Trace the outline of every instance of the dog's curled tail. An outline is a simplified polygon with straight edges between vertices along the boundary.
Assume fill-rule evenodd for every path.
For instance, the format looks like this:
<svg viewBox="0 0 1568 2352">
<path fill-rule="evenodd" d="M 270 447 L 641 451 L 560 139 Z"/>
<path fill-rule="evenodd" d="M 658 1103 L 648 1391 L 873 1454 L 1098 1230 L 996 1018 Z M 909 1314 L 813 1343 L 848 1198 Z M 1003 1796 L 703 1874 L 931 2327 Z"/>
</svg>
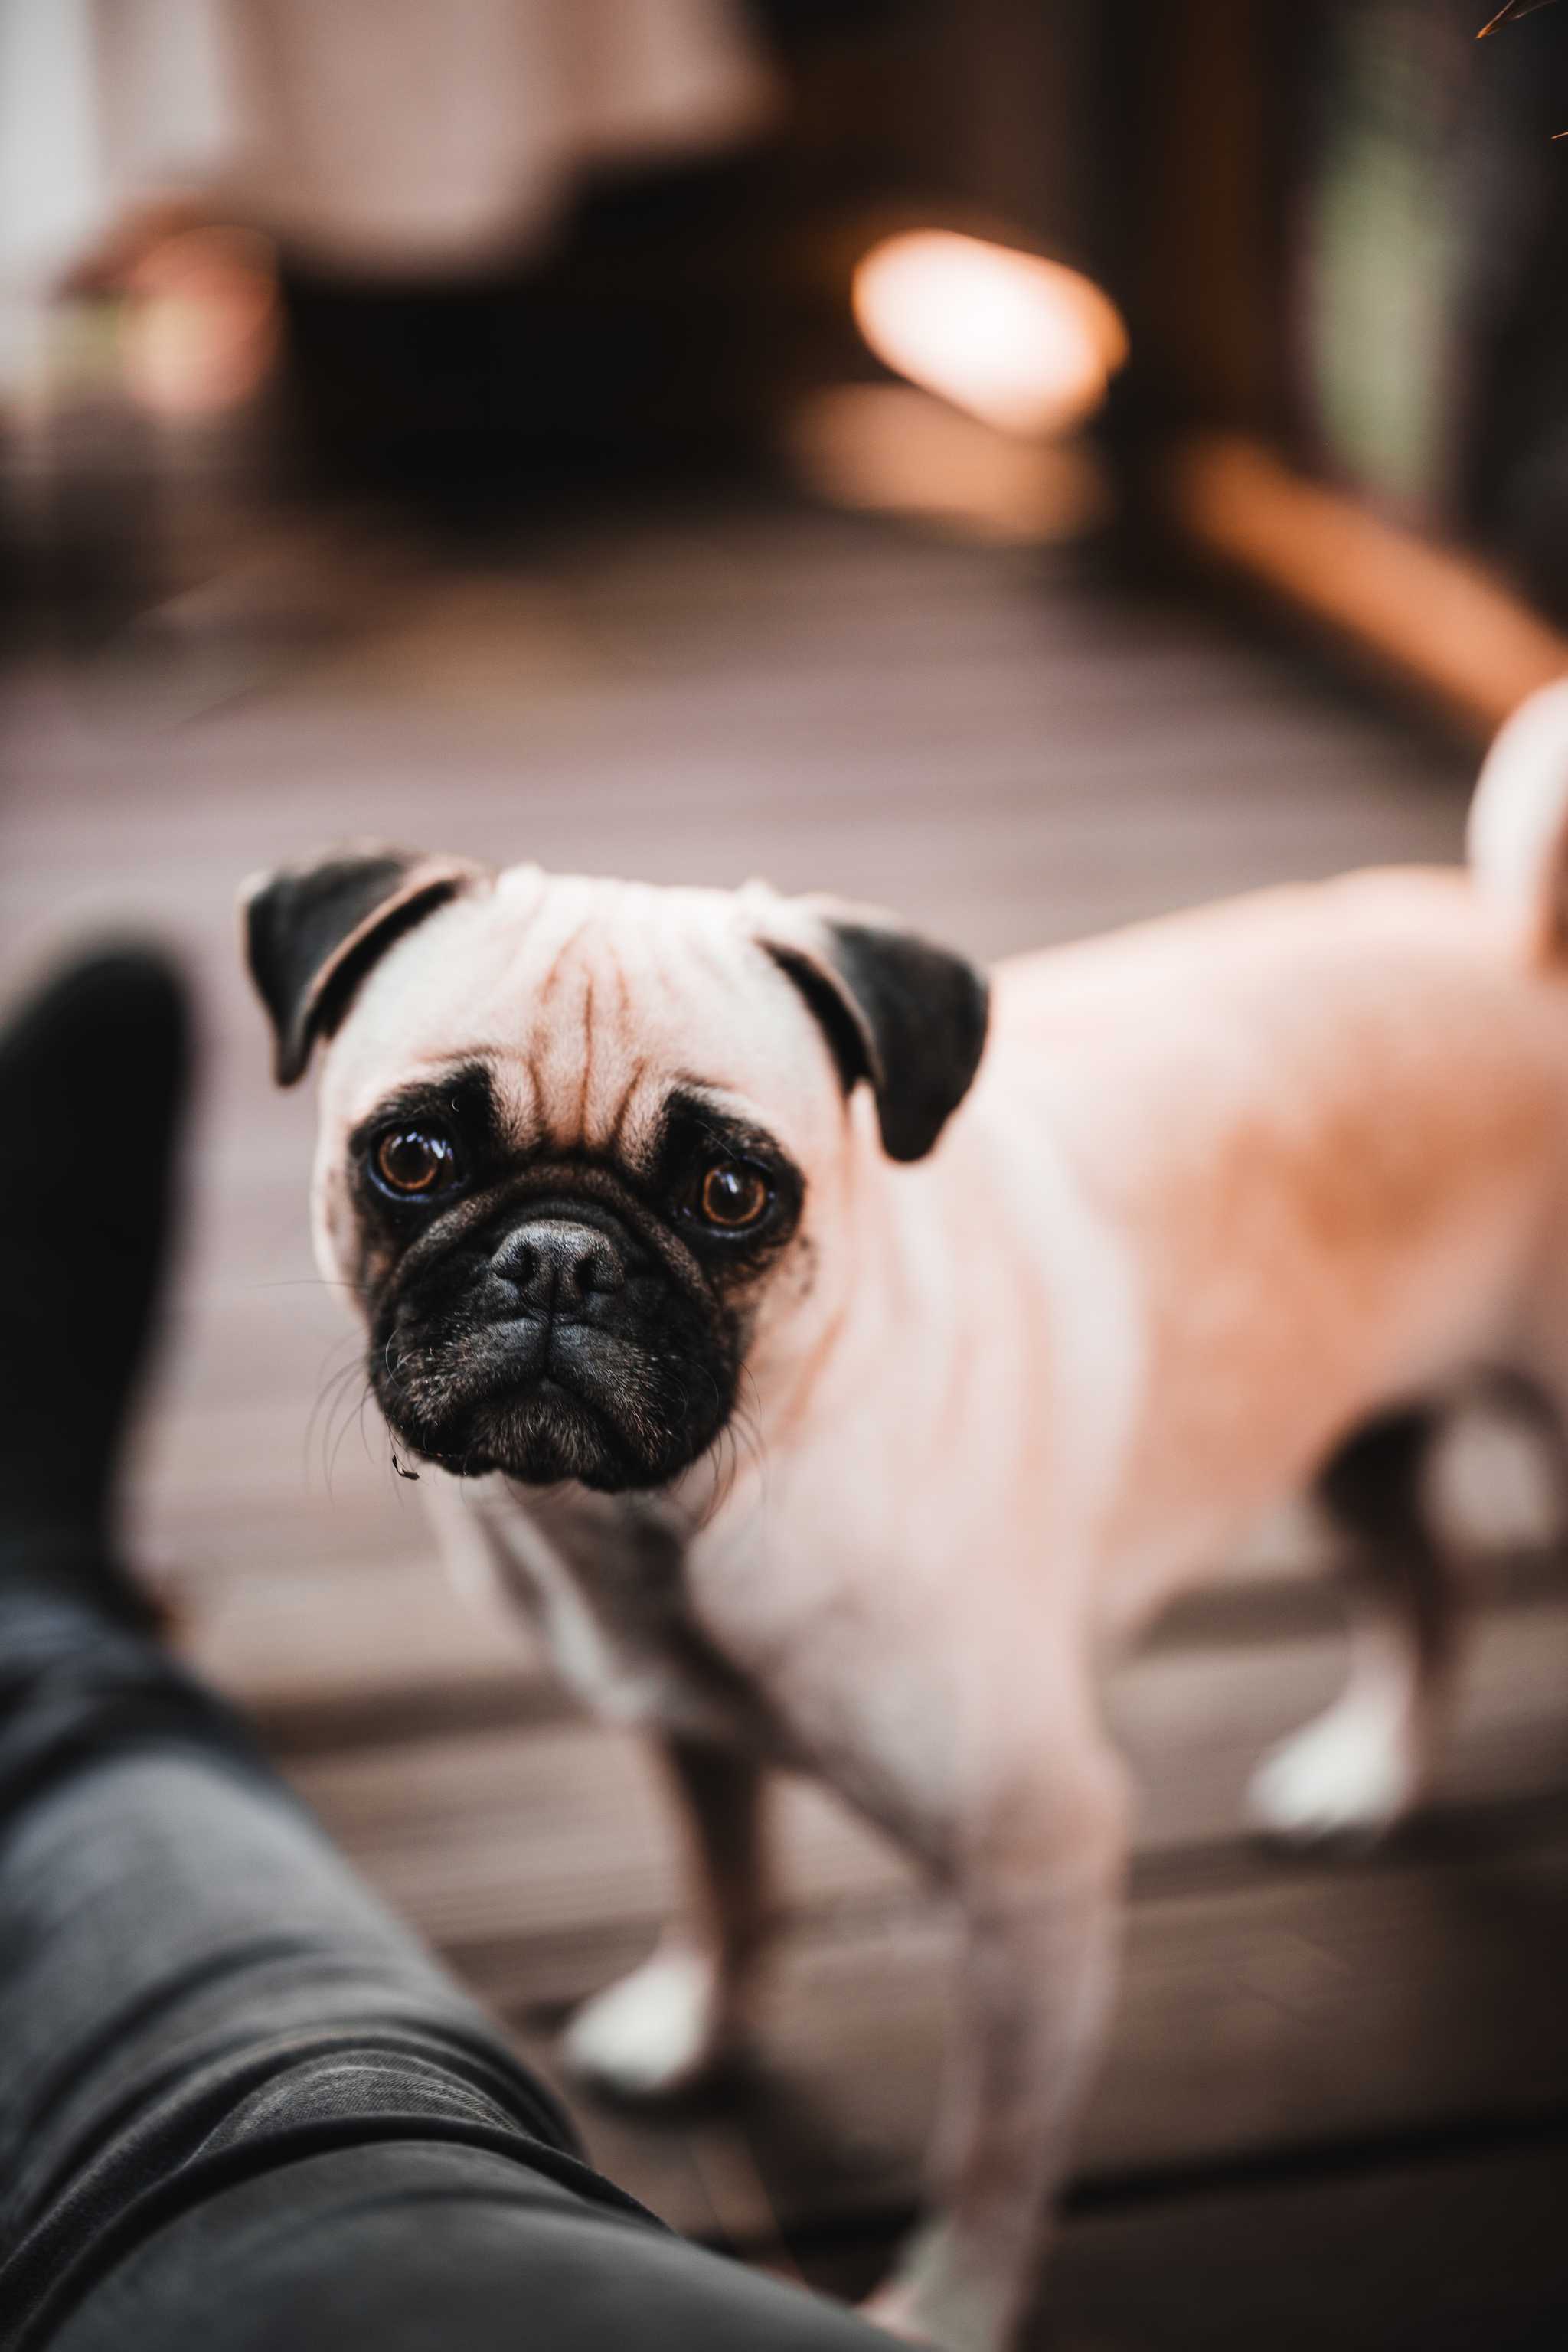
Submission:
<svg viewBox="0 0 1568 2352">
<path fill-rule="evenodd" d="M 1509 717 L 1488 753 L 1472 803 L 1468 829 L 1468 859 L 1477 886 L 1517 927 L 1521 946 L 1534 962 L 1568 964 L 1568 677 L 1534 692 Z"/>
</svg>

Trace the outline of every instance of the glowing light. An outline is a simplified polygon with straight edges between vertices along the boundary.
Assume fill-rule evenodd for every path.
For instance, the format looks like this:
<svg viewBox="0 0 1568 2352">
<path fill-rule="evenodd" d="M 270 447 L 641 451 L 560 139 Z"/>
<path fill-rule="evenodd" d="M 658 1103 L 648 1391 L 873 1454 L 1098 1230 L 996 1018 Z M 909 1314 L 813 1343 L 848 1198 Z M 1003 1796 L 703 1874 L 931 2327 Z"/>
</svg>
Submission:
<svg viewBox="0 0 1568 2352">
<path fill-rule="evenodd" d="M 1100 470 L 1088 449 L 1005 435 L 910 386 L 883 383 L 830 387 L 813 394 L 787 422 L 784 446 L 811 492 L 838 507 L 897 517 L 991 544 L 1043 545 L 1075 538 L 1105 518 L 1110 493 Z"/>
<path fill-rule="evenodd" d="M 871 249 L 855 271 L 852 298 L 857 322 L 869 347 L 889 367 L 988 424 L 1011 433 L 1037 436 L 1066 432 L 1089 415 L 1103 398 L 1109 378 L 1128 356 L 1126 330 L 1110 299 L 1080 274 L 1058 263 L 957 233 L 925 229 L 894 236 Z"/>
<path fill-rule="evenodd" d="M 280 341 L 280 309 L 272 249 L 266 240 L 247 231 L 215 227 L 186 229 L 161 239 L 136 261 L 126 280 L 127 306 L 122 330 L 123 363 L 128 388 L 144 408 L 167 420 L 189 420 L 215 415 L 242 404 L 257 391 L 276 359 Z"/>
</svg>

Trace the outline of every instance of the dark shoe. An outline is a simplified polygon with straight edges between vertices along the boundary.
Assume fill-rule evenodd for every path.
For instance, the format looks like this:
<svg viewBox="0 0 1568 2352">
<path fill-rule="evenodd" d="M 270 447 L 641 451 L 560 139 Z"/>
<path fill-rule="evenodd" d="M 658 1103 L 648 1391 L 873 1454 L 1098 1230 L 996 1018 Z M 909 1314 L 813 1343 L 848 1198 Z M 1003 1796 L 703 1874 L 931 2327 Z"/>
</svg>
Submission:
<svg viewBox="0 0 1568 2352">
<path fill-rule="evenodd" d="M 172 966 L 154 950 L 130 946 L 90 953 L 67 968 L 21 1009 L 0 1036 L 0 1549 L 8 1559 L 57 1556 L 107 1564 L 113 1557 L 112 1506 L 116 1475 L 132 1395 L 152 1333 L 172 1218 L 174 1163 L 187 1086 L 190 1028 L 184 986 Z"/>
</svg>

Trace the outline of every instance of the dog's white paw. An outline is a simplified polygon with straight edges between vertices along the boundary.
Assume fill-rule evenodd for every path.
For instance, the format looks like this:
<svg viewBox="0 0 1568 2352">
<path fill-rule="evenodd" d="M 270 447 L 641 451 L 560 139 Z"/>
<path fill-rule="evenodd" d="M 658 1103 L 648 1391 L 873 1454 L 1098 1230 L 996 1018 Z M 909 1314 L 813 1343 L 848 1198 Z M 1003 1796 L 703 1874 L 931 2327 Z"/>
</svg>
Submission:
<svg viewBox="0 0 1568 2352">
<path fill-rule="evenodd" d="M 1300 1845 L 1338 1840 L 1370 1841 L 1386 1832 L 1408 1810 L 1419 1790 L 1421 1761 L 1408 1726 L 1386 1709 L 1348 1698 L 1272 1750 L 1255 1773 L 1248 1787 L 1247 1815 L 1253 1824 L 1268 1836 Z"/>
<path fill-rule="evenodd" d="M 904 2247 L 892 2276 L 860 2306 L 861 2315 L 903 2342 L 929 2348 L 929 2352 L 1003 2352 L 1015 2336 L 1001 2274 L 989 2264 L 966 2262 L 950 2224 L 940 2221 L 918 2229 Z"/>
<path fill-rule="evenodd" d="M 591 2000 L 579 2011 L 563 2037 L 563 2053 L 567 2065 L 583 2081 L 624 2099 L 652 2099 L 672 2096 L 693 2086 L 727 2053 L 728 2038 L 717 1969 L 710 1958 L 689 1947 L 671 1943 L 659 1948 L 633 1972 Z"/>
<path fill-rule="evenodd" d="M 860 2315 L 884 2332 L 904 2343 L 930 2347 L 932 2339 L 922 2329 L 909 2289 L 890 2284 L 880 2289 L 859 2305 Z"/>
</svg>

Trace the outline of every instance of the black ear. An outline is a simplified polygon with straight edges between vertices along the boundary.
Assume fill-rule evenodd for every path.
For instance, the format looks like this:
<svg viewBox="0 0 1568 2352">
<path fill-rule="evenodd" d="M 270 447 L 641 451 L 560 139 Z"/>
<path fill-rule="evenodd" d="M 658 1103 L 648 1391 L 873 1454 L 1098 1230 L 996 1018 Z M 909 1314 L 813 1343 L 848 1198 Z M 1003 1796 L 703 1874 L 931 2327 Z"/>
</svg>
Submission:
<svg viewBox="0 0 1568 2352">
<path fill-rule="evenodd" d="M 926 1156 L 972 1084 L 986 1036 L 989 992 L 985 977 L 965 960 L 900 929 L 845 916 L 824 915 L 816 928 L 820 944 L 810 948 L 764 939 L 767 952 L 797 987 L 823 1030 L 847 1093 L 862 1078 L 873 1088 L 883 1146 L 890 1158 L 905 1163 Z"/>
<path fill-rule="evenodd" d="M 301 1077 L 317 1037 L 330 1037 L 341 1024 L 364 976 L 397 939 L 479 877 L 484 869 L 462 860 L 367 844 L 329 852 L 313 862 L 257 877 L 240 893 L 244 946 L 248 971 L 274 1025 L 276 1081 L 287 1087 Z"/>
</svg>

